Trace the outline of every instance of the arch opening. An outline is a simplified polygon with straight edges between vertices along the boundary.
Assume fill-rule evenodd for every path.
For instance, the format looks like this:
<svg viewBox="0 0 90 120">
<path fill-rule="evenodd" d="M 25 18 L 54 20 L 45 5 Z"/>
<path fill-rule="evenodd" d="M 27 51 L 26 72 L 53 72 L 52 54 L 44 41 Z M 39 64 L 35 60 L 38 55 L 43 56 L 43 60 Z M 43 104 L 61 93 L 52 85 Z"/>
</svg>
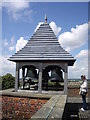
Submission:
<svg viewBox="0 0 90 120">
<path fill-rule="evenodd" d="M 22 83 L 21 87 L 22 89 L 26 89 L 29 90 L 27 89 L 31 90 L 29 89 L 37 90 L 38 88 L 38 68 L 37 70 L 36 66 L 32 65 L 26 65 L 22 67 Z"/>
<path fill-rule="evenodd" d="M 42 89 L 45 90 L 53 90 L 51 91 L 55 90 L 53 91 L 57 90 L 55 91 L 59 90 L 57 91 L 63 91 L 64 87 L 63 71 L 61 67 L 56 65 L 51 65 L 47 66 L 44 70 L 43 68 L 42 81 Z"/>
</svg>

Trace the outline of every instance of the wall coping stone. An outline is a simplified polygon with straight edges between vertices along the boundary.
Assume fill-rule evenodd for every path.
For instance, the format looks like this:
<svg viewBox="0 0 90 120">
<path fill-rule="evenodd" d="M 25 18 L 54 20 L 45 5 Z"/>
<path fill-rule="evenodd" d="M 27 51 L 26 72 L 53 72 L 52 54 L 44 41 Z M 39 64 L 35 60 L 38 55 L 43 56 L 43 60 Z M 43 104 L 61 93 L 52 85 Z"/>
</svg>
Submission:
<svg viewBox="0 0 90 120">
<path fill-rule="evenodd" d="M 32 116 L 30 120 L 50 120 L 54 119 L 55 120 L 59 119 L 60 120 L 62 118 L 64 110 L 65 105 L 67 101 L 67 95 L 53 95 L 49 101 L 39 110 Z"/>
<path fill-rule="evenodd" d="M 27 97 L 25 98 L 36 99 L 49 99 L 53 96 L 49 94 L 41 94 L 37 93 L 25 92 L 24 91 L 20 92 L 14 92 L 14 89 L 7 89 L 9 90 L 4 90 L 0 91 L 0 95 L 2 96 L 6 96 L 19 97 L 25 97 L 23 98 Z"/>
</svg>

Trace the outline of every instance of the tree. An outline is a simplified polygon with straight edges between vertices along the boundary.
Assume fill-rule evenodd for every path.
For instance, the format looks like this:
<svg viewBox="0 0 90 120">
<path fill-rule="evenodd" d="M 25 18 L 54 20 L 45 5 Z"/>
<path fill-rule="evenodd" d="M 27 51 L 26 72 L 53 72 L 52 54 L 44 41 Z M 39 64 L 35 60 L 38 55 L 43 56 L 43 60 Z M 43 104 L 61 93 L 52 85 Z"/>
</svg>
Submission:
<svg viewBox="0 0 90 120">
<path fill-rule="evenodd" d="M 0 90 L 2 90 L 2 76 L 0 76 Z"/>
<path fill-rule="evenodd" d="M 7 73 L 6 75 L 2 76 L 2 90 L 12 88 L 14 88 L 15 82 L 15 76 L 14 78 L 11 74 Z"/>
</svg>

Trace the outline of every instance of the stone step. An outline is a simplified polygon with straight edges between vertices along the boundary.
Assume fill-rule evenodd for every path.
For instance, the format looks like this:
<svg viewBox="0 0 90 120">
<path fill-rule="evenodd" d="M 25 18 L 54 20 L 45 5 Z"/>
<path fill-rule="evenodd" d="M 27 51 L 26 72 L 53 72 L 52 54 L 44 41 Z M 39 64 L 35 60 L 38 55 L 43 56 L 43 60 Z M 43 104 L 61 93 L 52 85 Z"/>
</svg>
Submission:
<svg viewBox="0 0 90 120">
<path fill-rule="evenodd" d="M 87 110 L 83 112 L 84 111 L 79 110 L 79 114 L 78 112 L 79 118 L 81 120 L 90 120 L 90 110 Z"/>
</svg>

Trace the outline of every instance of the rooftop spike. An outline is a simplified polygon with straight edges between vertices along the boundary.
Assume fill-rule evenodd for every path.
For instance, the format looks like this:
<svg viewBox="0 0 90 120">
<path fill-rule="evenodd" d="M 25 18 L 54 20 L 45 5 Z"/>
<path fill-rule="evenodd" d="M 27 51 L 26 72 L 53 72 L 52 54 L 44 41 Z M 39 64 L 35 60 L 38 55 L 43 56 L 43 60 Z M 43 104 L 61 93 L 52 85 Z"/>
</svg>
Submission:
<svg viewBox="0 0 90 120">
<path fill-rule="evenodd" d="M 47 22 L 47 17 L 45 13 L 45 22 Z"/>
</svg>

